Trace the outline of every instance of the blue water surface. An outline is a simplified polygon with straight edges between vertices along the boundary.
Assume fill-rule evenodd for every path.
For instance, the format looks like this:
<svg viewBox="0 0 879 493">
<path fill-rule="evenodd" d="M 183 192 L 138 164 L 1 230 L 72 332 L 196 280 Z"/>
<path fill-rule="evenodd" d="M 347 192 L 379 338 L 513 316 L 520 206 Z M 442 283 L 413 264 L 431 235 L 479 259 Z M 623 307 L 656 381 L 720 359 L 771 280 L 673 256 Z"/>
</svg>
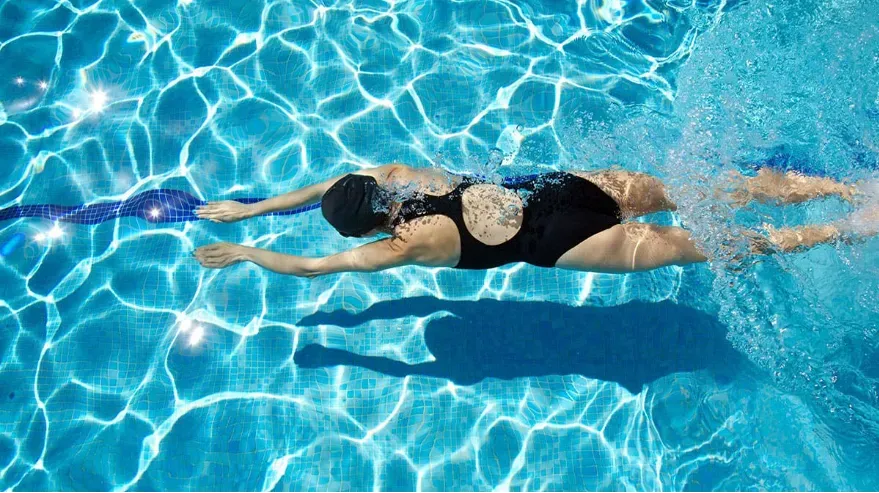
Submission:
<svg viewBox="0 0 879 493">
<path fill-rule="evenodd" d="M 650 0 L 512 1 L 0 0 L 0 287 L 0 490 L 867 490 L 879 488 L 879 250 L 876 240 L 820 246 L 809 251 L 742 262 L 724 255 L 742 228 L 817 223 L 844 219 L 854 207 L 834 198 L 785 208 L 757 204 L 737 210 L 716 201 L 711 191 L 726 173 L 771 167 L 869 184 L 879 168 L 879 7 L 875 0 L 761 2 Z M 307 280 L 277 275 L 250 265 L 206 271 L 189 254 L 197 246 L 225 240 L 308 256 L 326 255 L 359 243 L 339 236 L 313 210 L 222 225 L 196 221 L 188 207 L 209 200 L 276 195 L 356 169 L 394 162 L 504 178 L 556 169 L 590 170 L 613 166 L 663 177 L 680 210 L 645 219 L 663 224 L 684 224 L 715 262 L 623 276 L 549 270 L 518 264 L 483 272 L 407 267 L 376 274 L 343 274 Z"/>
</svg>

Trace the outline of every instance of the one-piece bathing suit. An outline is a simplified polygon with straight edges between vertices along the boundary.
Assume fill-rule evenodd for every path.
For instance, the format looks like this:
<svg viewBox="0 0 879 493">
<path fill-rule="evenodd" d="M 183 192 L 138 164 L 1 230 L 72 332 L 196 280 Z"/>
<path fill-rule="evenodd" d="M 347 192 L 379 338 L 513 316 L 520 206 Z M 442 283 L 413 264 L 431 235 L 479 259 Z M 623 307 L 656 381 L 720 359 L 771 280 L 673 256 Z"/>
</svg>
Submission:
<svg viewBox="0 0 879 493">
<path fill-rule="evenodd" d="M 465 190 L 474 185 L 488 182 L 467 176 L 451 193 L 440 196 L 425 195 L 404 201 L 397 217 L 397 224 L 417 218 L 438 214 L 450 218 L 457 226 L 461 243 L 461 254 L 456 269 L 489 269 L 510 263 L 523 262 L 542 267 L 553 267 L 562 255 L 586 239 L 621 222 L 621 211 L 616 201 L 587 179 L 566 172 L 553 172 L 502 185 L 505 189 L 514 190 L 524 201 L 522 225 L 513 237 L 499 245 L 488 245 L 475 238 L 466 227 L 462 207 L 462 196 Z"/>
</svg>

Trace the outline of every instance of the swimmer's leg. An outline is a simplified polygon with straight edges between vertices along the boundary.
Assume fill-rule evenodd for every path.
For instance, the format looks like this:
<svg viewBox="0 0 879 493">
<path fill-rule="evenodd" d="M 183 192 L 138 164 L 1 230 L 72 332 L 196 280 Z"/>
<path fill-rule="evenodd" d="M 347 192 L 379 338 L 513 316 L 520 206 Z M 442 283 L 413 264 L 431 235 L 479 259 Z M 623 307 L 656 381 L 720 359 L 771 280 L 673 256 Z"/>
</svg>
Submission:
<svg viewBox="0 0 879 493">
<path fill-rule="evenodd" d="M 769 225 L 764 225 L 771 247 L 765 246 L 755 242 L 756 248 L 751 248 L 757 253 L 766 253 L 770 251 L 792 252 L 839 240 L 850 242 L 875 236 L 879 233 L 879 206 L 854 212 L 848 219 L 824 225 L 813 225 L 791 228 L 781 228 L 777 229 Z"/>
<path fill-rule="evenodd" d="M 575 174 L 592 182 L 616 201 L 620 208 L 624 217 L 631 218 L 662 211 L 675 211 L 678 207 L 667 195 L 665 186 L 661 180 L 648 174 L 618 170 L 604 170 L 595 172 L 572 172 Z"/>
<path fill-rule="evenodd" d="M 612 227 L 585 240 L 564 254 L 554 264 L 558 268 L 593 272 L 622 273 L 645 271 L 672 265 L 685 265 L 708 261 L 706 254 L 695 244 L 688 231 L 677 227 L 666 227 L 642 223 L 627 223 Z M 830 224 L 778 229 L 766 225 L 767 237 L 756 233 L 740 232 L 750 244 L 750 253 L 759 255 L 777 252 L 787 253 L 839 240 L 852 241 L 879 235 L 879 206 L 855 212 L 849 219 Z"/>
<path fill-rule="evenodd" d="M 736 171 L 732 172 L 728 182 L 719 191 L 719 195 L 723 195 L 737 205 L 744 205 L 752 201 L 764 203 L 777 203 L 783 205 L 800 203 L 817 198 L 835 195 L 847 201 L 851 202 L 858 192 L 855 186 L 835 181 L 829 178 L 809 176 L 791 171 L 784 173 L 767 168 L 761 168 L 755 177 L 746 177 Z"/>
<path fill-rule="evenodd" d="M 594 272 L 623 273 L 646 271 L 670 265 L 684 265 L 708 261 L 707 257 L 694 243 L 688 231 L 677 227 L 666 227 L 642 223 L 627 223 L 612 227 L 585 240 L 561 256 L 554 266 L 559 268 Z"/>
<path fill-rule="evenodd" d="M 827 225 L 815 225 L 792 228 L 783 228 L 777 229 L 769 225 L 763 225 L 768 235 L 768 240 L 771 246 L 756 242 L 752 242 L 752 250 L 756 253 L 769 253 L 774 250 L 786 253 L 813 247 L 820 244 L 828 243 L 840 238 L 841 233 L 836 226 L 829 224 Z"/>
</svg>

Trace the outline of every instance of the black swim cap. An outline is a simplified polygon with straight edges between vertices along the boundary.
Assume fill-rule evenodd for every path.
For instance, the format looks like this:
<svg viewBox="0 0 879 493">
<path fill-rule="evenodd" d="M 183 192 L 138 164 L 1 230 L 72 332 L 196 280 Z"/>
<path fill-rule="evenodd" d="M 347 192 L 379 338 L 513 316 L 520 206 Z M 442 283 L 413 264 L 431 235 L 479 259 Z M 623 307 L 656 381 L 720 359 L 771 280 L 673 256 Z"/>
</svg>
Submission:
<svg viewBox="0 0 879 493">
<path fill-rule="evenodd" d="M 375 178 L 362 175 L 348 174 L 335 183 L 323 196 L 321 204 L 322 213 L 325 218 L 342 236 L 351 237 L 361 236 L 385 223 L 388 217 L 386 200 Z"/>
</svg>

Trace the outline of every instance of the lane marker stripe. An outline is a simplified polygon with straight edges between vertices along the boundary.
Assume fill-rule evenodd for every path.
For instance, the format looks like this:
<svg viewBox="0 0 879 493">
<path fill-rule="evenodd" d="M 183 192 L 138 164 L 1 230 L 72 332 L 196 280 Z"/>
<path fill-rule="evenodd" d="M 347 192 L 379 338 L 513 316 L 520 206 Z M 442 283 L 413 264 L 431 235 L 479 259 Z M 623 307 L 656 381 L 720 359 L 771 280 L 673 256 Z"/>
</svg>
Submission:
<svg viewBox="0 0 879 493">
<path fill-rule="evenodd" d="M 60 222 L 92 225 L 122 217 L 138 217 L 153 223 L 171 223 L 203 220 L 194 214 L 194 209 L 207 203 L 184 191 L 170 189 L 158 189 L 139 193 L 123 201 L 107 202 L 69 206 L 45 204 L 14 206 L 0 210 L 0 221 L 22 218 L 41 218 Z M 320 208 L 320 203 L 290 210 L 270 213 L 266 216 L 286 216 L 299 214 Z M 539 175 L 527 175 L 503 179 L 505 184 L 516 184 Z M 246 197 L 231 199 L 246 204 L 258 202 L 266 199 Z M 154 210 L 159 213 L 154 216 L 150 213 Z"/>
</svg>

